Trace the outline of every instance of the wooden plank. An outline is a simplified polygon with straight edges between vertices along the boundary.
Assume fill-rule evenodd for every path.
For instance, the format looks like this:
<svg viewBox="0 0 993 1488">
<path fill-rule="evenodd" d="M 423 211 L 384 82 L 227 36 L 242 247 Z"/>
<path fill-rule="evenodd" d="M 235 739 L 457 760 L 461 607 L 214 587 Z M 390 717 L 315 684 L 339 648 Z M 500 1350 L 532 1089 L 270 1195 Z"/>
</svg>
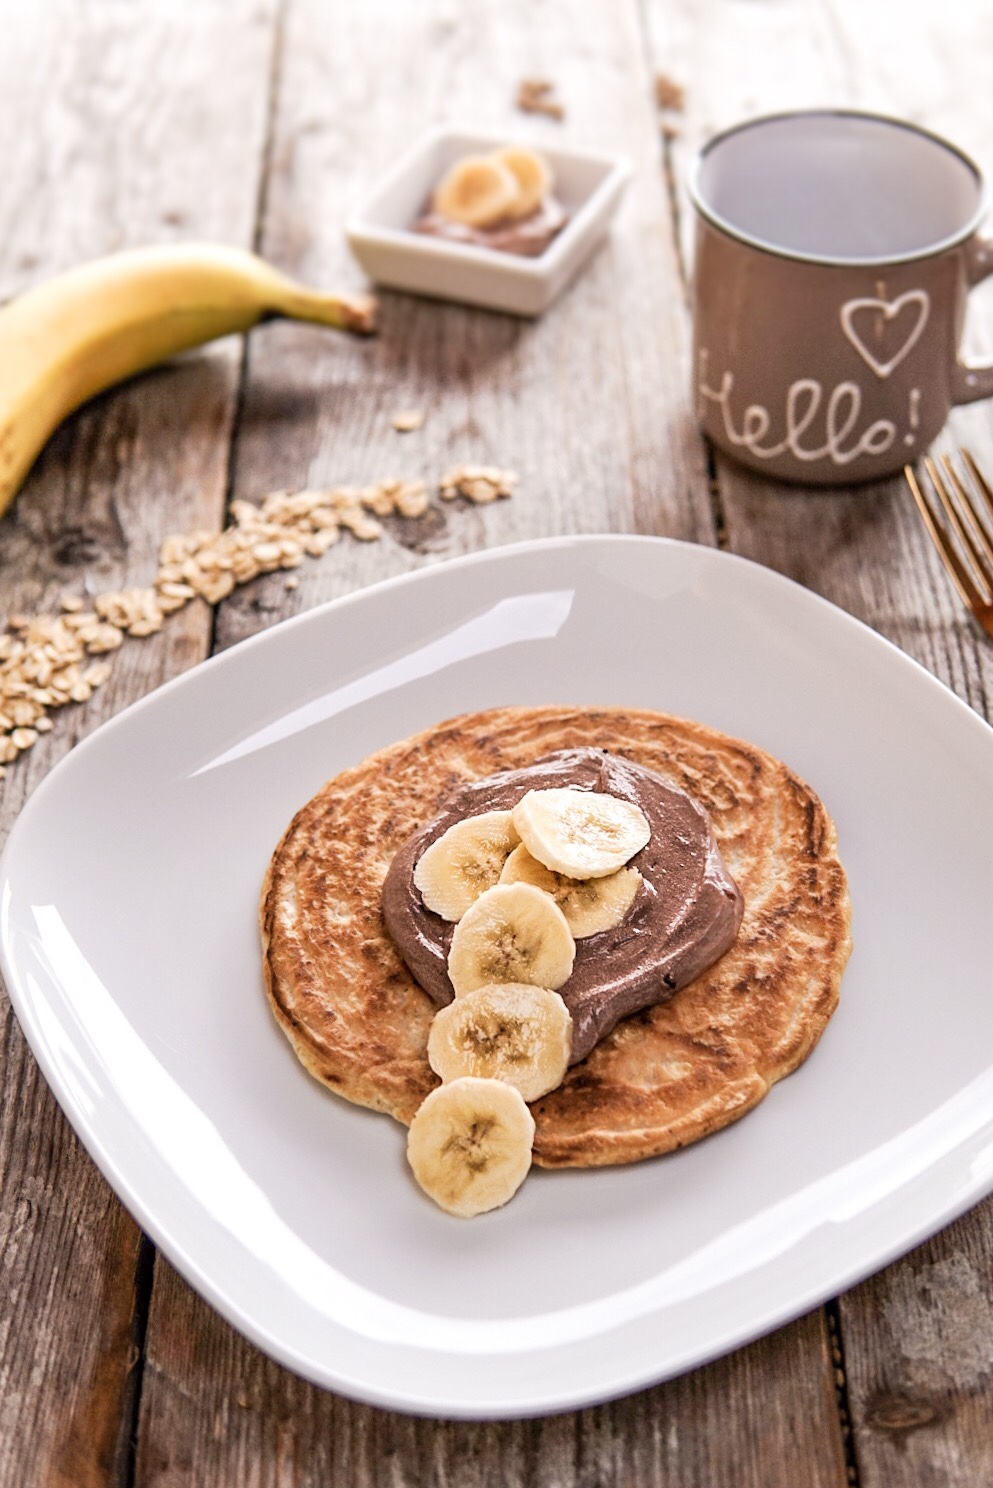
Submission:
<svg viewBox="0 0 993 1488">
<path fill-rule="evenodd" d="M 135 1284 L 140 1234 L 80 1148 L 58 1112 L 34 1061 L 27 1054 L 6 1002 L 3 1017 L 3 1098 L 0 1107 L 0 1252 L 3 1258 L 3 1289 L 0 1295 L 0 1483 L 43 1488 L 94 1487 L 119 1482 L 127 1451 L 125 1409 L 133 1364 Z"/>
<path fill-rule="evenodd" d="M 657 65 L 688 84 L 687 105 L 672 147 L 688 253 L 692 214 L 682 186 L 691 154 L 708 134 L 753 113 L 829 104 L 870 107 L 901 115 L 944 133 L 972 152 L 988 174 L 993 170 L 993 119 L 978 105 L 993 35 L 993 14 L 980 2 L 915 10 L 912 25 L 896 0 L 866 6 L 857 0 L 828 0 L 807 10 L 799 26 L 795 7 L 710 0 L 704 5 L 659 0 L 647 9 Z M 853 1469 L 864 1488 L 921 1488 L 924 1484 L 971 1485 L 991 1480 L 989 1420 L 993 1419 L 989 1342 L 989 1275 L 993 1206 L 987 1201 L 926 1246 L 840 1300 L 842 1338 L 854 1444 Z M 953 594 L 900 479 L 849 491 L 812 493 L 775 485 L 718 457 L 718 487 L 729 547 L 795 578 L 868 622 L 913 655 L 988 719 L 993 688 L 993 655 Z M 987 404 L 954 412 L 939 447 L 966 441 L 993 470 L 993 432 Z M 968 352 L 989 356 L 993 341 L 993 300 L 981 290 L 969 305 Z"/>
<path fill-rule="evenodd" d="M 993 1203 L 989 1200 L 904 1260 L 876 1275 L 842 1301 L 849 1390 L 862 1488 L 944 1488 L 948 1485 L 975 1485 L 993 1482 L 993 1401 L 990 1396 L 993 1367 Z"/>
<path fill-rule="evenodd" d="M 391 473 L 437 477 L 450 463 L 478 458 L 516 467 L 523 478 L 513 500 L 483 509 L 444 507 L 426 528 L 395 522 L 381 544 L 342 544 L 302 571 L 291 595 L 278 574 L 224 603 L 217 638 L 225 646 L 292 611 L 443 555 L 548 532 L 633 529 L 713 541 L 704 458 L 688 412 L 686 315 L 660 161 L 660 147 L 634 7 L 575 0 L 538 8 L 522 0 L 485 7 L 397 7 L 378 0 L 339 5 L 332 29 L 318 0 L 295 0 L 287 15 L 263 243 L 267 254 L 302 277 L 327 284 L 358 282 L 340 240 L 342 218 L 413 135 L 440 117 L 624 150 L 636 160 L 639 174 L 607 248 L 560 303 L 534 326 L 481 312 L 384 295 L 382 337 L 372 345 L 331 344 L 300 327 L 280 327 L 250 349 L 250 375 L 237 444 L 235 491 L 246 498 L 282 485 L 369 481 Z M 614 1405 L 534 1423 L 475 1426 L 420 1422 L 351 1404 L 303 1384 L 256 1353 L 160 1265 L 148 1334 L 137 1482 L 161 1488 L 192 1481 L 256 1484 L 625 1484 L 793 1484 L 798 1463 L 807 1484 L 836 1488 L 845 1478 L 824 1318 L 816 1315 L 704 1371 Z M 553 76 L 569 112 L 565 125 L 516 118 L 509 105 L 520 77 Z M 392 412 L 407 405 L 428 411 L 423 431 L 400 437 L 389 427 Z"/>
<path fill-rule="evenodd" d="M 2 4 L 4 45 L 0 52 L 0 298 L 79 260 L 142 242 L 199 236 L 252 244 L 275 20 L 271 0 L 126 8 L 107 0 L 80 7 L 67 0 L 29 7 Z M 21 1488 L 98 1488 L 123 1482 L 128 1462 L 139 1234 L 69 1130 L 43 1082 L 4 996 L 0 1004 L 3 1080 L 0 1103 L 0 1484 Z M 56 436 L 0 530 L 0 582 L 6 611 L 51 612 L 65 590 L 90 594 L 152 580 L 158 542 L 169 532 L 222 522 L 230 433 L 240 368 L 240 346 L 234 341 L 108 395 L 74 418 Z M 190 608 L 152 640 L 128 642 L 116 659 L 113 678 L 86 708 L 56 714 L 55 729 L 7 773 L 0 810 L 4 831 L 48 768 L 103 718 L 208 652 L 211 619 L 206 607 Z"/>
<path fill-rule="evenodd" d="M 313 1388 L 267 1359 L 230 1329 L 161 1261 L 157 1270 L 136 1488 L 186 1488 L 187 1483 L 238 1483 L 240 1488 L 381 1488 L 491 1488 L 703 1488 L 732 1483 L 741 1488 L 840 1488 L 846 1482 L 840 1435 L 819 1432 L 815 1423 L 834 1415 L 832 1375 L 821 1317 L 814 1313 L 776 1335 L 682 1378 L 607 1405 L 535 1420 L 481 1423 L 432 1421 L 374 1409 Z"/>
</svg>

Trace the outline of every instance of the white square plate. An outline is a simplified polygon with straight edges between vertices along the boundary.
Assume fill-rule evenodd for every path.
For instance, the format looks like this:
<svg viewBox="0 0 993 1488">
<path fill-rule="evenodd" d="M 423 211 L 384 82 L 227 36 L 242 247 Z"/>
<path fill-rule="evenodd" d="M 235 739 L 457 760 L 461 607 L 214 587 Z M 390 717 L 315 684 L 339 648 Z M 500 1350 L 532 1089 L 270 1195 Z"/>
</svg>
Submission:
<svg viewBox="0 0 993 1488">
<path fill-rule="evenodd" d="M 624 157 L 562 148 L 537 147 L 554 171 L 555 194 L 569 213 L 568 221 L 542 254 L 532 258 L 415 233 L 412 226 L 428 198 L 451 164 L 462 155 L 490 152 L 510 144 L 509 138 L 443 127 L 429 132 L 404 155 L 379 183 L 367 204 L 346 222 L 346 236 L 353 253 L 370 277 L 381 285 L 532 317 L 546 309 L 579 270 L 605 233 L 632 168 Z"/>
<path fill-rule="evenodd" d="M 98 730 L 52 772 L 20 814 L 0 866 L 3 967 L 19 1018 L 56 1096 L 109 1182 L 179 1270 L 239 1329 L 281 1361 L 316 1382 L 376 1404 L 449 1416 L 510 1416 L 553 1411 L 618 1395 L 700 1363 L 834 1295 L 958 1214 L 993 1187 L 993 998 L 990 987 L 990 906 L 993 902 L 993 731 L 922 669 L 844 613 L 767 569 L 710 549 L 643 537 L 585 537 L 502 548 L 396 579 L 273 628 L 175 680 Z M 332 774 L 378 748 L 462 710 L 514 703 L 645 706 L 697 718 L 779 754 L 818 790 L 836 820 L 853 896 L 855 949 L 836 1014 L 811 1058 L 740 1123 L 674 1155 L 615 1170 L 534 1172 L 508 1207 L 472 1221 L 451 1220 L 421 1194 L 406 1171 L 402 1128 L 334 1097 L 304 1072 L 271 1017 L 263 993 L 255 906 L 269 855 L 293 812 Z"/>
</svg>

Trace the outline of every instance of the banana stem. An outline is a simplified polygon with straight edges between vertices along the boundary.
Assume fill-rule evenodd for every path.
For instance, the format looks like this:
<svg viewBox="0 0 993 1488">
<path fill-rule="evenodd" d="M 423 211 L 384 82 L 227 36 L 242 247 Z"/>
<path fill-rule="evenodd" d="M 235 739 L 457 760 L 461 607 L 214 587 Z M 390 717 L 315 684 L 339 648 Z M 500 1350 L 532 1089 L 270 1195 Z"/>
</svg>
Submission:
<svg viewBox="0 0 993 1488">
<path fill-rule="evenodd" d="M 377 302 L 373 296 L 365 294 L 344 295 L 328 294 L 293 285 L 274 298 L 269 314 L 325 325 L 360 335 L 375 334 Z"/>
</svg>

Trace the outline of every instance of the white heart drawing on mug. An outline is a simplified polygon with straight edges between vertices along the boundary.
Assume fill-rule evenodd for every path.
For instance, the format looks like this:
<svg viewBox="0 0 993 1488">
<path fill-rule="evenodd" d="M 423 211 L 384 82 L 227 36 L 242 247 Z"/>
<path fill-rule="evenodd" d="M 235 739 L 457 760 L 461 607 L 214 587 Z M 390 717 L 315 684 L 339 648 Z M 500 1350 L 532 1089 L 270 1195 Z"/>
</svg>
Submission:
<svg viewBox="0 0 993 1488">
<path fill-rule="evenodd" d="M 861 297 L 850 300 L 841 307 L 840 318 L 844 334 L 867 365 L 879 378 L 886 379 L 905 358 L 923 333 L 930 312 L 930 296 L 925 290 L 919 289 L 906 292 L 891 302 L 878 297 Z M 886 322 L 894 320 L 906 306 L 914 304 L 918 306 L 916 319 L 904 341 L 887 361 L 880 361 L 863 341 L 853 323 L 854 316 L 861 311 L 880 312 Z"/>
</svg>

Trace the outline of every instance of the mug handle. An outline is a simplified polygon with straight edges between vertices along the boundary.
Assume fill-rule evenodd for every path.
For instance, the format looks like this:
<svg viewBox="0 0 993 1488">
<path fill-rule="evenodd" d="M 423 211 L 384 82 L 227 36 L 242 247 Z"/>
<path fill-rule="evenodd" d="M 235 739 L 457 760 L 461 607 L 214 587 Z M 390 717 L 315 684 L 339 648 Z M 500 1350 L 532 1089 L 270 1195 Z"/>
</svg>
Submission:
<svg viewBox="0 0 993 1488">
<path fill-rule="evenodd" d="M 972 363 L 956 362 L 953 374 L 952 401 L 956 404 L 963 404 L 993 396 L 993 363 Z M 993 239 L 975 236 L 966 247 L 966 271 L 969 289 L 993 274 Z"/>
</svg>

